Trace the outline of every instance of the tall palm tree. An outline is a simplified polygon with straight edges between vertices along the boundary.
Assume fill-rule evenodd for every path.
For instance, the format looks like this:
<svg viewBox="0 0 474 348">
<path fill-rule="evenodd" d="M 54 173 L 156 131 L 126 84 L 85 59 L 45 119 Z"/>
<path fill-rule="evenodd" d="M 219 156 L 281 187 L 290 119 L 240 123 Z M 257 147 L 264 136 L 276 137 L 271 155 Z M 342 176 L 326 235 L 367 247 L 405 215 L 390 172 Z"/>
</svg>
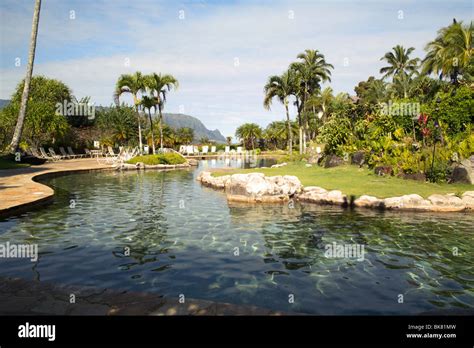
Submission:
<svg viewBox="0 0 474 348">
<path fill-rule="evenodd" d="M 139 133 L 138 135 L 139 139 L 139 143 L 140 153 L 142 153 L 143 148 L 141 126 L 139 110 L 140 104 L 140 93 L 145 94 L 146 90 L 144 82 L 144 77 L 141 72 L 138 71 L 133 74 L 124 74 L 120 76 L 116 84 L 114 95 L 114 99 L 117 106 L 119 105 L 119 100 L 120 96 L 124 93 L 130 93 L 133 98 L 134 106 L 137 117 L 138 129 Z"/>
<path fill-rule="evenodd" d="M 419 60 L 419 58 L 410 58 L 410 54 L 414 51 L 415 47 L 411 47 L 407 49 L 400 45 L 396 45 L 396 46 L 392 48 L 393 52 L 391 51 L 386 53 L 380 60 L 385 60 L 389 65 L 384 67 L 380 69 L 380 73 L 383 74 L 384 79 L 390 76 L 394 77 L 401 74 L 409 75 L 410 73 L 414 73 L 417 71 Z"/>
<path fill-rule="evenodd" d="M 11 153 L 15 153 L 18 149 L 23 130 L 24 123 L 27 109 L 27 103 L 29 95 L 32 74 L 33 70 L 36 46 L 39 20 L 41 5 L 41 0 L 36 0 L 35 5 L 33 17 L 31 37 L 30 38 L 30 46 L 26 76 L 21 101 L 20 109 L 18 117 L 17 122 L 9 149 Z"/>
<path fill-rule="evenodd" d="M 300 128 L 299 134 L 300 142 L 300 153 L 304 153 L 306 146 L 306 131 L 303 133 L 303 128 L 307 130 L 308 124 L 306 105 L 306 101 L 321 88 L 321 83 L 328 81 L 331 82 L 331 69 L 334 68 L 332 64 L 327 63 L 323 54 L 316 50 L 308 49 L 301 53 L 297 57 L 300 61 L 291 64 L 289 68 L 296 72 L 296 89 L 294 93 L 295 97 L 297 98 L 296 103 L 298 111 L 298 117 Z"/>
<path fill-rule="evenodd" d="M 294 71 L 290 69 L 281 76 L 271 76 L 268 81 L 264 88 L 265 97 L 264 98 L 264 107 L 269 110 L 273 98 L 277 97 L 278 99 L 285 107 L 287 121 L 288 135 L 289 133 L 288 142 L 289 153 L 292 153 L 293 142 L 293 138 L 291 130 L 291 124 L 288 105 L 289 103 L 289 97 L 293 94 L 295 85 L 294 76 Z"/>
<path fill-rule="evenodd" d="M 472 63 L 472 57 L 474 56 L 473 39 L 474 27 L 472 21 L 469 25 L 465 25 L 461 22 L 454 20 L 452 24 L 439 30 L 438 35 L 435 39 L 427 44 L 425 48 L 427 55 L 423 60 L 422 71 L 423 74 L 429 74 L 434 73 L 439 75 L 440 79 L 446 77 L 450 78 L 452 83 L 457 83 L 458 75 L 463 73 Z"/>
<path fill-rule="evenodd" d="M 148 96 L 144 95 L 146 96 L 143 96 L 141 101 L 141 105 L 145 111 L 148 110 L 148 113 L 150 125 L 152 146 L 152 151 L 154 155 L 155 153 L 155 144 L 154 137 L 153 120 L 151 114 L 151 109 L 154 108 L 156 113 L 156 107 L 157 103 L 156 98 L 152 96 L 152 97 Z"/>
<path fill-rule="evenodd" d="M 227 136 L 226 139 L 227 144 L 230 146 L 232 142 L 232 136 Z"/>
<path fill-rule="evenodd" d="M 146 81 L 146 85 L 152 92 L 155 98 L 158 107 L 159 115 L 160 141 L 160 148 L 163 152 L 163 120 L 162 111 L 164 107 L 164 103 L 166 102 L 166 95 L 172 88 L 177 89 L 179 84 L 177 79 L 171 75 L 167 74 L 165 75 L 153 73 L 153 74 L 147 76 Z"/>
</svg>

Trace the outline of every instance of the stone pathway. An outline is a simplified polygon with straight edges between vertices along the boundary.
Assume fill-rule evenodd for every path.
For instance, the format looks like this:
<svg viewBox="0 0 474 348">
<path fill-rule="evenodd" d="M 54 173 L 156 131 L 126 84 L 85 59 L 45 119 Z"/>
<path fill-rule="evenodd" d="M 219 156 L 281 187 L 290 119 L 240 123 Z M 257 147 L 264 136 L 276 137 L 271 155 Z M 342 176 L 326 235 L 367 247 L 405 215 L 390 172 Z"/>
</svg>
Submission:
<svg viewBox="0 0 474 348">
<path fill-rule="evenodd" d="M 0 170 L 0 215 L 6 215 L 25 207 L 43 202 L 51 198 L 54 194 L 54 190 L 47 186 L 34 181 L 34 178 L 42 175 L 67 171 L 82 171 L 104 169 L 112 169 L 112 165 L 99 164 L 96 159 L 84 159 L 64 160 L 56 162 L 50 162 L 40 165 L 17 169 Z"/>
<path fill-rule="evenodd" d="M 132 292 L 84 287 L 65 286 L 21 279 L 0 277 L 0 315 L 137 315 L 261 315 L 284 315 L 285 313 L 256 307 L 192 299 L 185 299 L 185 303 L 179 303 L 178 298 L 165 298 L 157 294 L 150 293 Z M 71 295 L 75 296 L 75 303 L 70 303 Z"/>
</svg>

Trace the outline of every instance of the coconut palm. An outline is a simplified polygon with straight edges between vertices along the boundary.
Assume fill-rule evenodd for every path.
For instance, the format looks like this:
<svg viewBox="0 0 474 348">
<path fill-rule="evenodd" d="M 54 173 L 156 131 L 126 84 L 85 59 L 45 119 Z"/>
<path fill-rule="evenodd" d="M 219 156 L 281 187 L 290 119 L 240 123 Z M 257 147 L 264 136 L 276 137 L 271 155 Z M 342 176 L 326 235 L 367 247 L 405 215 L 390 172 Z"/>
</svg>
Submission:
<svg viewBox="0 0 474 348">
<path fill-rule="evenodd" d="M 227 136 L 226 139 L 227 144 L 230 146 L 232 142 L 232 136 Z"/>
<path fill-rule="evenodd" d="M 36 0 L 35 5 L 33 17 L 31 37 L 30 38 L 30 45 L 27 69 L 27 71 L 21 100 L 20 109 L 16 125 L 12 139 L 10 144 L 9 149 L 11 153 L 15 153 L 18 149 L 23 130 L 24 123 L 27 109 L 27 104 L 29 95 L 31 79 L 33 71 L 34 62 L 37 38 L 39 20 L 40 14 L 41 4 L 41 0 Z"/>
<path fill-rule="evenodd" d="M 237 128 L 237 129 L 235 134 L 237 138 L 241 139 L 246 145 L 250 143 L 253 151 L 255 148 L 255 143 L 258 139 L 262 137 L 262 132 L 263 134 L 261 127 L 254 123 L 246 123 Z"/>
<path fill-rule="evenodd" d="M 264 107 L 269 110 L 271 104 L 274 97 L 277 97 L 278 99 L 285 107 L 287 121 L 288 135 L 289 133 L 288 141 L 288 145 L 289 153 L 292 154 L 293 138 L 291 128 L 291 124 L 288 105 L 289 103 L 289 98 L 294 92 L 295 85 L 294 74 L 293 70 L 290 69 L 281 76 L 271 76 L 268 81 L 264 88 L 265 97 L 264 100 Z"/>
<path fill-rule="evenodd" d="M 304 153 L 305 149 L 306 136 L 303 137 L 303 128 L 308 129 L 308 113 L 306 109 L 306 102 L 310 97 L 311 95 L 315 95 L 317 91 L 321 89 L 321 83 L 328 81 L 331 81 L 331 69 L 335 68 L 331 64 L 327 63 L 323 54 L 316 50 L 307 49 L 305 52 L 299 54 L 297 57 L 300 61 L 291 64 L 289 68 L 295 72 L 295 84 L 294 95 L 296 98 L 296 104 L 298 112 L 298 119 L 300 127 L 299 135 L 300 141 L 300 153 Z"/>
<path fill-rule="evenodd" d="M 435 39 L 427 44 L 425 48 L 427 54 L 422 63 L 422 74 L 428 74 L 435 73 L 442 79 L 446 77 L 450 78 L 452 83 L 457 83 L 458 75 L 465 73 L 472 67 L 474 52 L 473 43 L 474 27 L 472 21 L 469 25 L 465 25 L 461 22 L 454 20 L 452 24 L 439 30 L 438 35 Z M 468 78 L 472 79 L 472 75 Z"/>
<path fill-rule="evenodd" d="M 166 100 L 166 95 L 172 88 L 177 89 L 179 84 L 177 79 L 171 75 L 165 75 L 153 73 L 153 74 L 147 76 L 145 82 L 146 86 L 150 89 L 155 98 L 159 113 L 160 142 L 160 150 L 163 151 L 163 118 L 162 111 L 164 107 Z"/>
<path fill-rule="evenodd" d="M 380 69 L 380 73 L 383 74 L 383 79 L 384 79 L 390 76 L 394 77 L 398 75 L 403 74 L 408 75 L 417 71 L 419 60 L 419 58 L 410 58 L 410 54 L 414 51 L 415 47 L 411 47 L 407 49 L 400 45 L 396 45 L 396 46 L 392 48 L 393 52 L 391 51 L 386 53 L 380 60 L 385 60 L 389 65 L 384 67 Z"/>
<path fill-rule="evenodd" d="M 140 103 L 140 95 L 146 92 L 144 77 L 141 72 L 138 71 L 133 74 L 124 74 L 120 76 L 116 84 L 114 95 L 114 99 L 117 106 L 120 104 L 119 99 L 121 95 L 125 93 L 129 93 L 132 95 L 136 114 L 137 115 L 139 146 L 141 154 L 143 149 L 142 139 L 142 135 L 140 117 L 139 111 Z"/>
<path fill-rule="evenodd" d="M 155 153 L 155 145 L 154 136 L 153 121 L 151 113 L 151 109 L 154 108 L 156 113 L 156 109 L 157 103 L 156 98 L 152 96 L 153 97 L 147 96 L 146 95 L 142 97 L 141 103 L 140 103 L 144 110 L 144 111 L 148 110 L 148 113 L 150 125 L 150 132 L 152 147 L 152 151 L 154 155 Z"/>
</svg>

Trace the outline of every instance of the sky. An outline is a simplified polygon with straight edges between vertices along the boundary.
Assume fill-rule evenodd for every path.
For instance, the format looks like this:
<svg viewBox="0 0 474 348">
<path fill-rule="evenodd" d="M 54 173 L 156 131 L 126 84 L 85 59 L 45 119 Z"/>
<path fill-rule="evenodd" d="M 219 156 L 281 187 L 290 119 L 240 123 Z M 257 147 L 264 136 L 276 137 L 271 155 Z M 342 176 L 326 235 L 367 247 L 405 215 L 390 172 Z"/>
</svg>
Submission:
<svg viewBox="0 0 474 348">
<path fill-rule="evenodd" d="M 372 76 L 380 77 L 379 69 L 384 65 L 380 58 L 395 45 L 400 44 L 406 47 L 415 47 L 414 55 L 423 58 L 426 43 L 435 38 L 437 30 L 451 23 L 453 18 L 468 22 L 474 18 L 474 0 L 427 1 L 423 0 L 387 1 L 380 0 L 350 1 L 339 0 L 313 1 L 213 1 L 79 0 L 42 0 L 34 73 L 61 80 L 69 86 L 77 98 L 90 96 L 95 105 L 111 105 L 115 82 L 120 75 L 137 71 L 173 74 L 179 81 L 179 90 L 169 93 L 164 112 L 183 113 L 197 117 L 210 129 L 219 129 L 225 136 L 234 134 L 236 127 L 245 122 L 254 122 L 264 127 L 270 122 L 285 119 L 284 108 L 275 100 L 270 110 L 263 109 L 263 88 L 269 76 L 283 73 L 297 55 L 307 49 L 318 49 L 334 67 L 331 85 L 335 93 L 346 92 L 353 95 L 355 84 Z M 20 80 L 25 77 L 34 4 L 34 0 L 0 0 L 0 99 L 9 99 Z M 130 96 L 122 99 L 131 104 Z"/>
</svg>

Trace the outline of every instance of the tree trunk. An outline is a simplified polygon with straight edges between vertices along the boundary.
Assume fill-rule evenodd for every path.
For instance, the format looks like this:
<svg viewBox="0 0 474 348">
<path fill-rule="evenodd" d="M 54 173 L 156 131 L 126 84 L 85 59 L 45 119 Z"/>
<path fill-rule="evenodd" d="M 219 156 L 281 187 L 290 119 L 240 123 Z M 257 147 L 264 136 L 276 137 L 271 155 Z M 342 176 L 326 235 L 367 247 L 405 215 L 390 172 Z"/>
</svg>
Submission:
<svg viewBox="0 0 474 348">
<path fill-rule="evenodd" d="M 160 149 L 162 153 L 163 151 L 163 132 L 162 125 L 163 123 L 162 118 L 163 120 L 162 114 L 161 105 L 159 105 L 159 119 L 160 137 Z"/>
<path fill-rule="evenodd" d="M 289 152 L 290 156 L 292 154 L 293 138 L 291 126 L 290 116 L 289 115 L 288 102 L 289 101 L 285 100 L 285 106 L 287 119 L 288 133 L 288 138 Z"/>
<path fill-rule="evenodd" d="M 12 140 L 9 147 L 9 152 L 14 153 L 18 150 L 19 145 L 21 138 L 26 114 L 27 110 L 27 104 L 29 96 L 30 87 L 33 70 L 36 46 L 36 45 L 41 4 L 41 0 L 36 0 L 35 5 L 33 17 L 32 30 L 30 40 L 30 46 L 27 70 L 21 102 L 20 109 L 15 129 Z"/>
<path fill-rule="evenodd" d="M 151 131 L 152 145 L 152 151 L 154 155 L 155 153 L 155 146 L 154 137 L 153 126 L 153 122 L 151 114 L 151 110 L 149 108 L 149 113 L 150 127 Z"/>
<path fill-rule="evenodd" d="M 137 104 L 136 107 L 137 119 L 138 125 L 138 129 L 139 135 L 138 133 L 139 139 L 139 144 L 140 154 L 144 153 L 143 152 L 142 135 L 141 128 L 141 124 L 140 119 L 139 108 Z"/>
</svg>

